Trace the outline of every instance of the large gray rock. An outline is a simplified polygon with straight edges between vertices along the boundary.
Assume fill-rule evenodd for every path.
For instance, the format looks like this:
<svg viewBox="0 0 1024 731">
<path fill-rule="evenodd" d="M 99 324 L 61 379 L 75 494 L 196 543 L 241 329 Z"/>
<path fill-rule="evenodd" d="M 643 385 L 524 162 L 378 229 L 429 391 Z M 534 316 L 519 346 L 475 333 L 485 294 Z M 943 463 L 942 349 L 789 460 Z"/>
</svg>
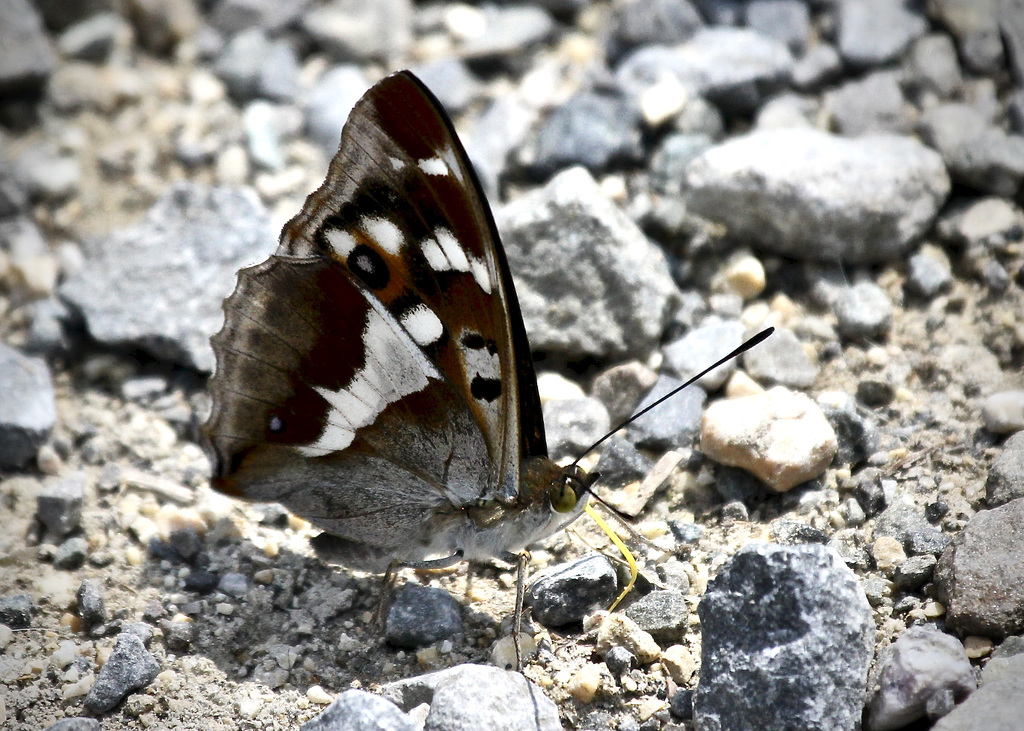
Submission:
<svg viewBox="0 0 1024 731">
<path fill-rule="evenodd" d="M 49 437 L 57 418 L 54 390 L 49 369 L 42 359 L 27 357 L 16 350 L 0 343 L 0 409 L 0 468 L 21 468 L 34 458 L 39 448 Z"/>
<path fill-rule="evenodd" d="M 486 729 L 490 731 L 519 731 L 526 728 L 535 731 L 558 731 L 562 728 L 555 704 L 535 685 L 519 673 L 488 666 L 465 664 L 444 670 L 387 684 L 380 689 L 382 695 L 407 711 L 423 703 L 431 704 L 424 728 L 428 731 L 453 731 L 473 729 Z"/>
<path fill-rule="evenodd" d="M 385 731 L 415 731 L 418 727 L 411 719 L 390 701 L 360 689 L 350 689 L 343 693 L 320 714 L 303 724 L 300 731 Z"/>
<path fill-rule="evenodd" d="M 868 668 L 873 652 L 875 628 L 871 610 L 853 572 L 832 549 L 816 544 L 793 546 L 750 544 L 739 551 L 713 578 L 698 608 L 703 633 L 701 675 L 694 702 L 697 725 L 702 731 L 789 728 L 847 730 L 859 729 Z"/>
<path fill-rule="evenodd" d="M 896 259 L 927 230 L 950 190 L 950 181 L 940 156 L 914 139 L 885 135 L 848 139 L 807 129 L 780 129 L 752 133 L 709 149 L 686 169 L 687 202 L 693 213 L 726 225 L 730 234 L 764 250 L 799 259 L 869 263 Z"/>
<path fill-rule="evenodd" d="M 617 206 L 604 195 L 590 174 L 581 168 L 572 168 L 557 175 L 543 188 L 522 197 L 496 212 L 497 222 L 516 283 L 520 305 L 533 349 L 554 352 L 569 358 L 592 356 L 608 360 L 629 354 L 639 358 L 656 348 L 678 294 L 664 255 Z"/>
<path fill-rule="evenodd" d="M 206 187 L 183 182 L 164 195 L 137 226 L 84 242 L 85 264 L 61 287 L 61 294 L 83 315 L 90 334 L 105 345 L 143 349 L 156 358 L 210 372 L 215 360 L 208 339 L 219 330 L 223 320 L 221 301 L 233 291 L 236 270 L 262 261 L 275 249 L 276 238 L 271 231 L 266 211 L 251 190 Z"/>
<path fill-rule="evenodd" d="M 56 66 L 56 56 L 44 29 L 42 17 L 29 0 L 6 0 L 0 4 L 0 95 L 14 94 L 38 91 Z"/>
<path fill-rule="evenodd" d="M 943 553 L 934 571 L 934 580 L 939 599 L 947 606 L 946 625 L 959 632 L 999 638 L 1024 632 L 1024 498 L 1019 498 L 1000 507 L 976 513 Z"/>
<path fill-rule="evenodd" d="M 977 682 L 973 669 L 962 644 L 955 638 L 929 626 L 914 626 L 883 651 L 876 666 L 875 686 L 868 704 L 868 728 L 872 731 L 895 731 L 926 715 L 930 704 L 934 706 L 941 695 L 948 694 L 956 701 L 962 700 L 975 689 Z"/>
</svg>

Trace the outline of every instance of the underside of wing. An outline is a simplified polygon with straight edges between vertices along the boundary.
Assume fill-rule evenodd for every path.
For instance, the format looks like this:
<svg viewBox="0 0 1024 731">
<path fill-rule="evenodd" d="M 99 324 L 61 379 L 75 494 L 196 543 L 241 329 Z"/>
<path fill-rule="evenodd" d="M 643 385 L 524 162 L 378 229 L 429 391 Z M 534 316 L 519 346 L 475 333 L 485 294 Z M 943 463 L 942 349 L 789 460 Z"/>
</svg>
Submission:
<svg viewBox="0 0 1024 731">
<path fill-rule="evenodd" d="M 212 341 L 219 365 L 209 385 L 214 404 L 205 431 L 215 459 L 214 485 L 223 492 L 255 500 L 278 501 L 321 527 L 356 540 L 382 540 L 376 533 L 382 524 L 393 542 L 395 524 L 415 519 L 421 522 L 423 509 L 474 503 L 487 491 L 488 452 L 472 415 L 403 327 L 376 300 L 360 289 L 336 261 L 319 259 L 295 260 L 274 256 L 258 266 L 240 271 L 236 290 L 225 303 L 225 326 Z M 359 521 L 372 511 L 388 513 L 377 521 Z"/>
<path fill-rule="evenodd" d="M 442 377 L 468 407 L 484 437 L 490 461 L 488 480 L 497 498 L 508 501 L 517 495 L 519 464 L 524 457 L 547 455 L 532 360 L 509 269 L 490 213 L 475 174 L 447 116 L 433 95 L 412 75 L 404 71 L 380 81 L 356 105 L 345 128 L 340 147 L 323 186 L 309 197 L 303 211 L 284 228 L 279 254 L 303 258 L 329 258 L 343 265 L 352 277 L 375 296 L 426 350 Z"/>
</svg>

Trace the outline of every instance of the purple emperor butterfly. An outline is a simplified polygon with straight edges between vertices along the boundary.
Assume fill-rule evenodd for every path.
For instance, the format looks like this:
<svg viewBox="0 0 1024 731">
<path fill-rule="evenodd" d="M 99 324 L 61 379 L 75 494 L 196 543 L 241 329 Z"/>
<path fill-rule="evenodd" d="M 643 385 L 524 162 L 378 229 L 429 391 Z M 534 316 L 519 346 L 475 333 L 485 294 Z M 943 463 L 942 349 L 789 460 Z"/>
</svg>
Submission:
<svg viewBox="0 0 1024 731">
<path fill-rule="evenodd" d="M 481 187 L 449 119 L 432 93 L 410 72 L 399 72 L 375 84 L 352 109 L 324 184 L 309 196 L 301 212 L 284 226 L 277 252 L 262 264 L 240 271 L 235 291 L 225 302 L 225 326 L 212 340 L 218 366 L 210 384 L 214 409 L 204 428 L 215 460 L 214 486 L 223 493 L 258 501 L 277 501 L 324 532 L 314 543 L 327 558 L 357 569 L 381 572 L 396 562 L 412 566 L 509 557 L 574 520 L 583 510 L 592 478 L 575 465 L 563 469 L 548 458 L 535 373 L 509 267 Z M 520 600 L 524 561 L 520 555 Z"/>
</svg>

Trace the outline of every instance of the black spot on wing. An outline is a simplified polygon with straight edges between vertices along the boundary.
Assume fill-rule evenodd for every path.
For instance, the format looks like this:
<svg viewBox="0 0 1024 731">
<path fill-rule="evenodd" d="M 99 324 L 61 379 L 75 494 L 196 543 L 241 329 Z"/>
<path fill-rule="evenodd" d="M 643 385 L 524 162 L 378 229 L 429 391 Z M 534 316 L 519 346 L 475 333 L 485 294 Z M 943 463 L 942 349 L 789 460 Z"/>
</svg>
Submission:
<svg viewBox="0 0 1024 731">
<path fill-rule="evenodd" d="M 492 402 L 499 398 L 502 392 L 502 382 L 498 379 L 481 377 L 478 373 L 472 380 L 470 386 L 470 391 L 474 398 L 488 402 Z"/>
<path fill-rule="evenodd" d="M 364 244 L 356 246 L 348 256 L 347 263 L 352 273 L 371 289 L 380 290 L 387 286 L 390 279 L 390 273 L 384 260 L 375 250 Z"/>
<path fill-rule="evenodd" d="M 486 349 L 491 356 L 497 355 L 498 349 L 496 342 L 492 339 L 486 339 L 478 333 L 474 332 L 469 332 L 462 337 L 462 342 L 463 346 L 469 349 L 478 350 Z"/>
</svg>

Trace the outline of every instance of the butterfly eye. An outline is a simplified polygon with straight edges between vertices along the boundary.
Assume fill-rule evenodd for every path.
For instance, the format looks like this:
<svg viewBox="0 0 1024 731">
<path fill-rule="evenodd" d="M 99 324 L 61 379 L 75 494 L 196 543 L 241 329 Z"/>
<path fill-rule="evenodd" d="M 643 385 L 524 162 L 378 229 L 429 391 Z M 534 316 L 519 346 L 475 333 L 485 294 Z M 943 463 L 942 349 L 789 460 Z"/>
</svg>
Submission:
<svg viewBox="0 0 1024 731">
<path fill-rule="evenodd" d="M 577 496 L 575 491 L 569 484 L 569 476 L 563 475 L 553 483 L 549 495 L 550 502 L 553 509 L 559 513 L 567 513 L 572 511 L 575 507 L 577 503 Z"/>
</svg>

